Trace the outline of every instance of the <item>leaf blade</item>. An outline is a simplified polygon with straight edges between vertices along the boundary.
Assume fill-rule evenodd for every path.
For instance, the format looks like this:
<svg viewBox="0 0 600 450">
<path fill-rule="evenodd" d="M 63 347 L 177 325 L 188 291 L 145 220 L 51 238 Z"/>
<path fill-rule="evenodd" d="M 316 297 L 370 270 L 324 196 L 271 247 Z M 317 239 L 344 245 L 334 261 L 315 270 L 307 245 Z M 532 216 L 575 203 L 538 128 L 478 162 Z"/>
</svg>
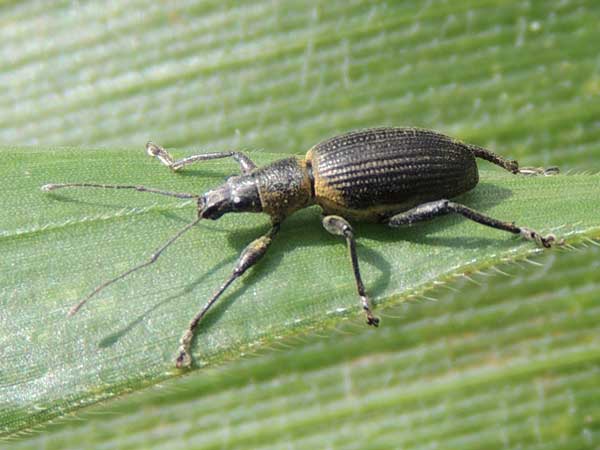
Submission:
<svg viewBox="0 0 600 450">
<path fill-rule="evenodd" d="M 149 270 L 143 271 L 108 289 L 69 321 L 64 316 L 69 307 L 96 284 L 134 265 L 194 215 L 194 206 L 188 202 L 186 210 L 178 202 L 139 193 L 75 191 L 50 196 L 39 191 L 39 187 L 49 181 L 94 181 L 138 184 L 153 181 L 152 186 L 199 193 L 231 171 L 231 164 L 223 163 L 179 177 L 137 152 L 71 151 L 49 153 L 13 151 L 12 175 L 3 178 L 7 191 L 14 190 L 13 178 L 29 171 L 12 200 L 20 203 L 23 213 L 4 219 L 2 243 L 9 266 L 3 263 L 4 293 L 12 292 L 12 301 L 5 303 L 3 361 L 25 354 L 26 364 L 3 369 L 4 434 L 17 431 L 25 423 L 48 420 L 67 411 L 177 376 L 172 356 L 181 331 L 194 312 L 226 275 L 241 248 L 268 226 L 267 218 L 244 214 L 205 225 Z M 317 210 L 307 210 L 289 219 L 269 254 L 204 320 L 194 349 L 194 356 L 201 366 L 219 364 L 296 334 L 327 327 L 360 313 L 344 244 L 321 230 Z M 364 277 L 379 309 L 461 274 L 538 253 L 536 247 L 461 219 L 446 218 L 399 232 L 380 226 L 362 225 L 357 227 Z M 572 222 L 567 233 L 574 239 L 600 235 L 600 212 L 591 200 L 600 195 L 599 176 L 517 177 L 497 171 L 485 170 L 480 187 L 462 197 L 464 202 L 500 218 L 517 218 L 531 226 L 549 230 Z M 36 229 L 21 233 L 33 214 L 38 217 Z M 251 155 L 264 164 L 274 156 L 262 153 Z M 49 180 L 54 170 L 66 179 Z M 108 175 L 105 167 L 122 167 Z M 63 217 L 63 225 L 53 222 L 55 217 Z"/>
</svg>

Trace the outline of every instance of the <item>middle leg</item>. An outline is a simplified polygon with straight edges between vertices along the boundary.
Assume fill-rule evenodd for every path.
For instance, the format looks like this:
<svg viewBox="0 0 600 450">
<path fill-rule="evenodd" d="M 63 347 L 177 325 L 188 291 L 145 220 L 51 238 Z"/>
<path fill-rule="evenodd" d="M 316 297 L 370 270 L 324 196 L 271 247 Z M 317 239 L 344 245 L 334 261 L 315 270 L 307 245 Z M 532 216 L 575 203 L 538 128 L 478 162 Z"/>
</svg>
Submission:
<svg viewBox="0 0 600 450">
<path fill-rule="evenodd" d="M 346 239 L 350 256 L 358 293 L 360 297 L 362 306 L 367 318 L 367 324 L 377 327 L 379 324 L 379 318 L 375 317 L 372 312 L 370 299 L 367 296 L 360 272 L 353 229 L 349 223 L 342 217 L 333 215 L 323 217 L 322 222 L 324 227 L 330 234 L 341 236 Z"/>
</svg>

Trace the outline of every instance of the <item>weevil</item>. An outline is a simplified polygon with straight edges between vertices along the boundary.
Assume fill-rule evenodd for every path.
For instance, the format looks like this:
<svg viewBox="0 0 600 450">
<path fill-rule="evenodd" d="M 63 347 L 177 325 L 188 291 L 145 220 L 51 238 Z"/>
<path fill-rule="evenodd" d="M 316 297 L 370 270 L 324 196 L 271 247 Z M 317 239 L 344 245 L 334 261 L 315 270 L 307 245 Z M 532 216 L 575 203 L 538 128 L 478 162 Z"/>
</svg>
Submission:
<svg viewBox="0 0 600 450">
<path fill-rule="evenodd" d="M 87 301 L 109 285 L 142 268 L 154 263 L 166 248 L 203 219 L 215 220 L 230 212 L 267 213 L 271 219 L 271 227 L 268 232 L 251 242 L 241 253 L 230 275 L 190 322 L 181 339 L 176 360 L 176 367 L 187 367 L 191 365 L 190 347 L 196 328 L 211 307 L 234 281 L 261 259 L 278 233 L 284 219 L 300 209 L 317 205 L 323 210 L 322 224 L 326 231 L 346 240 L 357 291 L 368 325 L 379 326 L 379 319 L 375 316 L 361 276 L 354 231 L 350 221 L 378 222 L 393 227 L 407 226 L 454 212 L 483 225 L 516 234 L 547 248 L 560 243 L 553 234 L 543 235 L 533 229 L 487 216 L 451 199 L 474 188 L 479 180 L 476 158 L 484 159 L 515 174 L 532 175 L 551 175 L 558 172 L 557 168 L 520 168 L 517 161 L 505 158 L 487 149 L 460 141 L 434 131 L 415 128 L 374 128 L 351 132 L 328 139 L 312 147 L 304 157 L 287 157 L 259 168 L 245 153 L 234 151 L 199 154 L 176 160 L 163 148 L 151 142 L 146 145 L 146 152 L 175 172 L 192 163 L 222 158 L 233 158 L 240 166 L 241 174 L 229 178 L 220 186 L 201 195 L 166 191 L 138 185 L 113 185 L 86 183 L 46 184 L 41 190 L 50 191 L 61 188 L 85 188 L 128 189 L 197 201 L 197 217 L 156 250 L 148 260 L 99 285 L 69 311 L 69 315 L 76 313 Z"/>
</svg>

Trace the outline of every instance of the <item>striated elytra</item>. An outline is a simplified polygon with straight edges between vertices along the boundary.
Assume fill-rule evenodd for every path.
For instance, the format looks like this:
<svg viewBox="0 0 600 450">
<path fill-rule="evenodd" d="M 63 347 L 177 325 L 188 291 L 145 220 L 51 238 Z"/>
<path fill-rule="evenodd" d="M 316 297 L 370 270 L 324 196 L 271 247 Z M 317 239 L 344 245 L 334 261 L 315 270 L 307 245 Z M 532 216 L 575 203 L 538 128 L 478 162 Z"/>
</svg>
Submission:
<svg viewBox="0 0 600 450">
<path fill-rule="evenodd" d="M 264 255 L 285 218 L 300 209 L 314 205 L 320 206 L 323 212 L 322 224 L 329 233 L 344 237 L 348 246 L 358 294 L 369 325 L 377 326 L 380 320 L 374 316 L 360 273 L 353 228 L 348 221 L 366 221 L 383 223 L 391 227 L 407 226 L 445 214 L 456 213 L 481 224 L 520 235 L 547 248 L 558 242 L 553 234 L 544 236 L 532 229 L 489 217 L 450 199 L 474 188 L 479 180 L 476 158 L 484 159 L 515 174 L 532 175 L 553 175 L 558 169 L 520 168 L 516 161 L 506 159 L 484 148 L 459 141 L 437 132 L 414 128 L 376 128 L 351 132 L 328 139 L 312 147 L 304 158 L 290 157 L 276 161 L 263 167 L 258 167 L 243 153 L 232 151 L 199 154 L 175 161 L 165 149 L 151 142 L 146 145 L 147 153 L 175 171 L 191 163 L 227 157 L 235 159 L 240 166 L 241 175 L 228 178 L 224 184 L 201 195 L 166 191 L 138 185 L 112 185 L 89 183 L 47 184 L 41 188 L 45 191 L 69 187 L 82 187 L 135 190 L 197 201 L 198 216 L 157 250 L 149 259 L 97 287 L 68 312 L 71 316 L 88 300 L 107 286 L 135 271 L 154 263 L 163 251 L 202 219 L 217 219 L 228 212 L 262 212 L 271 216 L 272 226 L 266 234 L 251 242 L 242 252 L 230 276 L 193 318 L 181 339 L 176 364 L 178 368 L 191 366 L 190 348 L 196 327 L 207 312 L 229 286 Z"/>
</svg>

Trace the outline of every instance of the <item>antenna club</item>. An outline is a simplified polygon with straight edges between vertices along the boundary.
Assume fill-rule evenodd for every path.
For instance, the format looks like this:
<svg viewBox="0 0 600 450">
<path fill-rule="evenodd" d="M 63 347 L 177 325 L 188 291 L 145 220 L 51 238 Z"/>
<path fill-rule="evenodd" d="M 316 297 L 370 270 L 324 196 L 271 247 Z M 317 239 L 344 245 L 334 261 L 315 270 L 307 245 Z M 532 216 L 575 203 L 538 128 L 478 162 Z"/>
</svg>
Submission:
<svg viewBox="0 0 600 450">
<path fill-rule="evenodd" d="M 40 187 L 43 192 L 49 192 L 56 189 L 60 187 L 60 185 L 56 184 L 46 184 Z"/>
<path fill-rule="evenodd" d="M 67 314 L 67 317 L 71 317 L 77 313 L 81 305 L 79 304 L 77 305 L 76 305 L 69 310 Z"/>
</svg>

